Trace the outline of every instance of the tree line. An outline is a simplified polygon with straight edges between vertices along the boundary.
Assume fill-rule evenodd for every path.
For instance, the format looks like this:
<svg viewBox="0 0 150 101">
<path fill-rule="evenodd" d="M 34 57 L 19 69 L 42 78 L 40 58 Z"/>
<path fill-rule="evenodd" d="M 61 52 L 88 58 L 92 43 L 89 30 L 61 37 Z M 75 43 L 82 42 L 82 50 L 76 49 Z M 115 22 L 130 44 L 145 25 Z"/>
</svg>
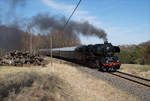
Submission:
<svg viewBox="0 0 150 101">
<path fill-rule="evenodd" d="M 144 43 L 142 43 L 138 45 L 132 45 L 124 46 L 120 46 L 121 50 L 122 51 L 118 54 L 117 55 L 121 61 L 121 63 L 128 64 L 142 64 L 142 65 L 146 64 L 150 64 L 150 41 Z"/>
<path fill-rule="evenodd" d="M 13 28 L 5 26 L 0 26 L 0 55 L 5 51 L 17 50 L 26 51 L 30 51 L 32 44 L 32 49 L 33 51 L 37 51 L 42 48 L 51 48 L 51 44 L 52 46 L 52 48 L 68 47 L 71 46 L 77 46 L 81 44 L 80 41 L 80 40 L 76 35 L 72 34 L 68 34 L 67 36 L 62 32 L 55 31 L 46 34 L 42 34 L 40 33 L 36 34 L 30 33 L 26 31 L 26 32 L 22 30 L 15 28 Z"/>
</svg>

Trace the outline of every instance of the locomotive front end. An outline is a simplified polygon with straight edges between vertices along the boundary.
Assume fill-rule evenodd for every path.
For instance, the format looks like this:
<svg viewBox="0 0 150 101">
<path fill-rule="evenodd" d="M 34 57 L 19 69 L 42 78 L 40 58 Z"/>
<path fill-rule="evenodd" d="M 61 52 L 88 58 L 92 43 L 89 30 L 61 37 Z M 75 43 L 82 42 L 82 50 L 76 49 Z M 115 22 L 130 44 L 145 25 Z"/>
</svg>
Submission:
<svg viewBox="0 0 150 101">
<path fill-rule="evenodd" d="M 99 68 L 100 70 L 105 71 L 115 71 L 119 69 L 120 69 L 121 64 L 117 56 L 115 56 L 115 53 L 119 53 L 120 52 L 120 48 L 118 46 L 114 46 L 110 43 L 106 42 L 104 44 L 104 53 L 102 58 L 101 59 L 101 64 Z"/>
</svg>

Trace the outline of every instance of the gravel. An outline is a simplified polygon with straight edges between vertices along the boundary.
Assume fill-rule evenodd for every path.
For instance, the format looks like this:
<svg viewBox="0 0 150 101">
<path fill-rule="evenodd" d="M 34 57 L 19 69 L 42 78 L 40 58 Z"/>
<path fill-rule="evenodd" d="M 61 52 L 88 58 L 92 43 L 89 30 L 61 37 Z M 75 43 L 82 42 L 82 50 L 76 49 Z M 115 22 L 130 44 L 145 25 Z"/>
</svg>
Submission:
<svg viewBox="0 0 150 101">
<path fill-rule="evenodd" d="M 150 88 L 134 83 L 119 77 L 113 75 L 108 73 L 100 72 L 98 70 L 94 69 L 87 68 L 85 67 L 80 67 L 82 68 L 77 68 L 81 71 L 87 73 L 93 76 L 97 79 L 99 79 L 103 80 L 116 87 L 117 88 L 121 89 L 125 91 L 126 91 L 134 96 L 136 96 L 139 100 L 144 101 L 150 101 Z"/>
</svg>

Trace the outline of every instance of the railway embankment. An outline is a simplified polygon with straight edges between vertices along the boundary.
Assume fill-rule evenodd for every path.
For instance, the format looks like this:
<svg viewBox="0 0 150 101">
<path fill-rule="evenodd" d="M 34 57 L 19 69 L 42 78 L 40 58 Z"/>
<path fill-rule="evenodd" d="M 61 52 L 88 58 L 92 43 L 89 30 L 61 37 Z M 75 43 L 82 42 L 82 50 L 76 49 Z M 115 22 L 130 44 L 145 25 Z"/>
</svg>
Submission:
<svg viewBox="0 0 150 101">
<path fill-rule="evenodd" d="M 32 101 L 43 101 L 44 98 L 45 100 L 44 101 L 50 101 L 48 100 L 47 99 L 51 99 L 54 101 L 106 101 L 140 101 L 138 98 L 132 95 L 126 91 L 124 90 L 118 89 L 116 86 L 112 85 L 104 80 L 102 79 L 106 79 L 108 75 L 105 75 L 105 73 L 101 73 L 94 69 L 90 69 L 79 65 L 64 61 L 63 60 L 53 59 L 53 64 L 49 63 L 45 68 L 39 66 L 37 67 L 29 67 L 31 68 L 23 67 L 22 68 L 16 67 L 1 67 L 0 70 L 0 75 L 2 79 L 3 77 L 3 81 L 0 81 L 0 84 L 2 84 L 0 88 L 1 88 L 7 92 L 6 95 L 8 95 L 8 99 L 16 99 L 10 101 L 16 101 L 22 99 L 22 101 L 25 100 L 32 99 Z M 17 93 L 13 93 L 15 92 L 15 88 L 11 90 L 10 90 L 6 88 L 11 88 L 8 86 L 15 87 L 21 86 L 19 90 L 17 90 Z M 50 62 L 51 61 L 49 58 L 45 58 Z M 3 85 L 5 85 L 5 89 L 3 89 Z M 15 86 L 16 83 L 19 86 Z M 28 82 L 28 81 L 32 81 L 33 82 Z M 30 85 L 25 85 L 28 84 Z"/>
<path fill-rule="evenodd" d="M 150 101 L 150 91 L 149 93 L 150 89 L 150 81 L 148 81 L 148 84 L 146 80 L 145 82 L 139 81 L 135 80 L 137 79 L 132 79 L 131 77 L 129 78 L 128 76 L 124 76 L 124 77 L 121 75 L 115 75 L 115 73 L 99 72 L 98 70 L 94 69 L 92 69 L 84 67 L 81 66 L 80 68 L 76 68 L 82 72 L 92 76 L 97 79 L 104 80 L 102 81 L 106 82 L 114 87 L 122 90 L 128 92 L 129 96 L 131 94 L 136 97 L 137 97 L 138 100 L 145 101 Z M 140 83 L 137 83 L 138 82 Z"/>
</svg>

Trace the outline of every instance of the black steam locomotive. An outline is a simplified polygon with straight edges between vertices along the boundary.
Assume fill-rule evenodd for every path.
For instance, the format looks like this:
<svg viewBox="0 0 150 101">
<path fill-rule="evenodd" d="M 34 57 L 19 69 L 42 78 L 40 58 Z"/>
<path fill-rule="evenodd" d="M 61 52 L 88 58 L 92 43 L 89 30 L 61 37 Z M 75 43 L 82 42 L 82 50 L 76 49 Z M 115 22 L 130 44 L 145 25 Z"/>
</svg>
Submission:
<svg viewBox="0 0 150 101">
<path fill-rule="evenodd" d="M 97 68 L 102 71 L 115 71 L 120 68 L 120 62 L 117 56 L 113 55 L 116 53 L 118 53 L 120 52 L 120 48 L 118 46 L 114 46 L 106 41 L 106 42 L 103 43 L 105 44 L 88 45 L 81 46 L 77 47 L 73 47 L 59 48 L 52 49 L 52 51 L 53 57 L 65 59 L 76 62 L 82 64 L 83 64 L 92 68 Z M 50 54 L 50 49 L 41 49 L 40 52 L 44 52 L 45 53 Z"/>
<path fill-rule="evenodd" d="M 107 41 L 103 44 L 101 44 L 91 45 L 78 47 L 74 50 L 83 54 L 89 58 L 89 62 L 91 58 L 93 60 L 91 60 L 94 64 L 94 61 L 96 65 L 97 64 L 98 69 L 104 71 L 115 71 L 120 68 L 120 61 L 119 61 L 117 56 L 114 56 L 115 53 L 119 53 L 120 52 L 120 48 L 118 46 L 114 46 L 110 43 L 107 42 Z"/>
</svg>

